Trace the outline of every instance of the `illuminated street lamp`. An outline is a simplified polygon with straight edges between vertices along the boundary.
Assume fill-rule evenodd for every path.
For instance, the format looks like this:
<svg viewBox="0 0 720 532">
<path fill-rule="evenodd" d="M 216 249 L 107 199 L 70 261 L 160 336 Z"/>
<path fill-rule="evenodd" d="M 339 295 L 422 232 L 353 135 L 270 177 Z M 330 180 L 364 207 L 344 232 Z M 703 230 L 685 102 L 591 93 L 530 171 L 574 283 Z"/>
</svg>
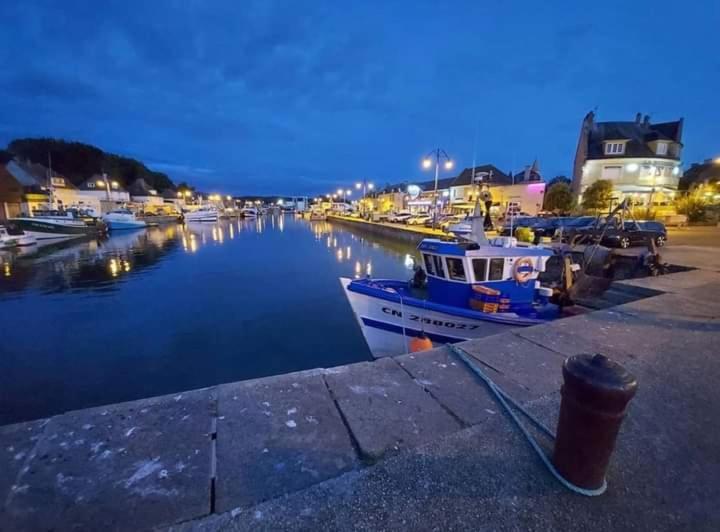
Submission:
<svg viewBox="0 0 720 532">
<path fill-rule="evenodd" d="M 432 167 L 434 158 L 435 168 L 434 190 L 433 199 L 433 229 L 436 229 L 438 214 L 438 187 L 439 171 L 441 163 L 444 159 L 444 167 L 447 171 L 453 168 L 453 162 L 447 153 L 442 148 L 437 148 L 427 154 L 422 163 L 423 168 L 428 169 Z"/>
<path fill-rule="evenodd" d="M 364 210 L 364 201 L 366 197 L 368 191 L 372 191 L 374 188 L 374 184 L 366 180 L 368 179 L 363 179 L 363 181 L 356 183 L 355 187 L 359 190 L 362 189 L 362 196 L 360 204 L 362 209 Z"/>
</svg>

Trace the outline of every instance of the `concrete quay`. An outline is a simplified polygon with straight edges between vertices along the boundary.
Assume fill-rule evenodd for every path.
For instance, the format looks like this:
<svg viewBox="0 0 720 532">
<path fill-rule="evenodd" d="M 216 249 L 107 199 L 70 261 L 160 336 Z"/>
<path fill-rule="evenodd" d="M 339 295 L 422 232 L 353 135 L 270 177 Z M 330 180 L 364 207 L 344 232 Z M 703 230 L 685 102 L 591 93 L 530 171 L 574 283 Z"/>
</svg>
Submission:
<svg viewBox="0 0 720 532">
<path fill-rule="evenodd" d="M 357 218 L 353 218 L 348 216 L 328 215 L 327 217 L 328 221 L 349 226 L 373 234 L 382 236 L 395 238 L 418 244 L 425 238 L 433 237 L 444 239 L 448 239 L 448 234 L 438 229 L 434 229 L 423 226 L 396 224 L 385 222 L 373 222 Z"/>
<path fill-rule="evenodd" d="M 602 352 L 624 364 L 639 377 L 640 389 L 621 432 L 608 477 L 609 491 L 592 500 L 565 491 L 546 471 L 480 381 L 447 348 L 350 365 L 234 383 L 184 393 L 71 412 L 48 419 L 0 427 L 0 530 L 469 530 L 572 529 L 715 530 L 720 528 L 720 432 L 717 425 L 720 396 L 720 273 L 711 268 L 625 282 L 663 293 L 614 307 L 462 344 L 491 374 L 497 383 L 553 428 L 559 408 L 560 367 L 566 356 L 582 352 Z"/>
</svg>

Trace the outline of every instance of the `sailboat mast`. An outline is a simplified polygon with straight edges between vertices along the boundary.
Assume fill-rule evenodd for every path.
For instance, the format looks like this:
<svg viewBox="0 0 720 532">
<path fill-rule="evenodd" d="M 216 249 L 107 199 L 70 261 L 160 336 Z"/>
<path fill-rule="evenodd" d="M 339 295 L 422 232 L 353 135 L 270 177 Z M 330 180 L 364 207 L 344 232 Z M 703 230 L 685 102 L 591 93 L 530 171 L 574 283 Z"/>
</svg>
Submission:
<svg viewBox="0 0 720 532">
<path fill-rule="evenodd" d="M 50 210 L 54 209 L 55 202 L 54 199 L 54 189 L 52 181 L 52 166 L 51 153 L 52 152 L 48 151 L 48 163 L 47 182 L 47 186 L 49 194 L 49 208 Z"/>
</svg>

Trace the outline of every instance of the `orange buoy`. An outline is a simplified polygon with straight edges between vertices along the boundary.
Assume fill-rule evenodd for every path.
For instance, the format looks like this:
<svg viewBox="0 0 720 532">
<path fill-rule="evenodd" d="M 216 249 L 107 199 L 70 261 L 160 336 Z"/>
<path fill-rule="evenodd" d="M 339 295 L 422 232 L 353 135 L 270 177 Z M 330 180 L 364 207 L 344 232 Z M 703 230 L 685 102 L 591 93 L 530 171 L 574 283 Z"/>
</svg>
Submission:
<svg viewBox="0 0 720 532">
<path fill-rule="evenodd" d="M 413 353 L 431 349 L 433 348 L 432 341 L 423 333 L 421 333 L 421 336 L 411 338 L 409 344 L 410 352 Z"/>
</svg>

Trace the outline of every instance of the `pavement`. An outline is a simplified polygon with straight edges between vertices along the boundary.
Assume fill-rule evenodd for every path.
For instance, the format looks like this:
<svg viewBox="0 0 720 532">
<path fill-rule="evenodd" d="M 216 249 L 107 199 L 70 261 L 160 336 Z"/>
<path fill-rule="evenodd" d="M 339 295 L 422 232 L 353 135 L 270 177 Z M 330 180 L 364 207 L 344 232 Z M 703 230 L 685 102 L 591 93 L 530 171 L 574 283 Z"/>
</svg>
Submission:
<svg viewBox="0 0 720 532">
<path fill-rule="evenodd" d="M 608 474 L 608 492 L 590 499 L 565 491 L 548 473 L 480 380 L 446 348 L 328 369 L 322 369 L 229 384 L 191 392 L 78 411 L 28 423 L 0 427 L 0 530 L 552 530 L 720 530 L 720 439 L 716 405 L 720 404 L 720 274 L 716 255 L 701 270 L 624 282 L 649 297 L 539 326 L 516 330 L 462 344 L 502 388 L 552 428 L 557 422 L 562 363 L 567 356 L 583 352 L 602 352 L 624 365 L 639 378 L 640 388 L 621 431 Z M 550 454 L 552 442 L 543 442 Z"/>
</svg>

